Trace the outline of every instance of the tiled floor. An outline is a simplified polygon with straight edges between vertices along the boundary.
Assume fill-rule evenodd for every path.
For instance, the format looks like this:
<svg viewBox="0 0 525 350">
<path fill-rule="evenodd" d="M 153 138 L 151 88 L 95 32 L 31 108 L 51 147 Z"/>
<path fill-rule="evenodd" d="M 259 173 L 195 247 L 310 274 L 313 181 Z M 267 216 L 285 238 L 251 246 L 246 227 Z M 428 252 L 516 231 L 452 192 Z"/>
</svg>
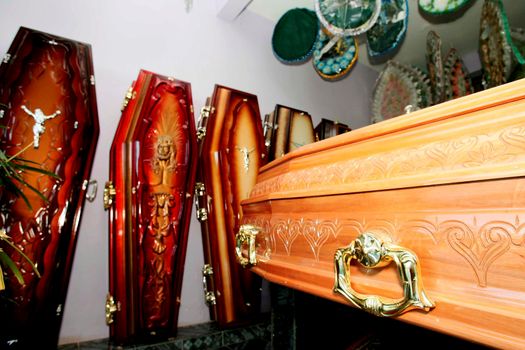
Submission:
<svg viewBox="0 0 525 350">
<path fill-rule="evenodd" d="M 265 350 L 270 349 L 271 330 L 269 317 L 266 317 L 264 321 L 248 326 L 233 329 L 221 330 L 213 323 L 209 323 L 179 328 L 177 337 L 164 342 L 153 344 L 140 344 L 128 346 L 114 346 L 106 339 L 70 344 L 59 346 L 58 350 L 99 350 L 106 349 L 139 350 L 202 350 L 206 349 L 229 350 Z"/>
</svg>

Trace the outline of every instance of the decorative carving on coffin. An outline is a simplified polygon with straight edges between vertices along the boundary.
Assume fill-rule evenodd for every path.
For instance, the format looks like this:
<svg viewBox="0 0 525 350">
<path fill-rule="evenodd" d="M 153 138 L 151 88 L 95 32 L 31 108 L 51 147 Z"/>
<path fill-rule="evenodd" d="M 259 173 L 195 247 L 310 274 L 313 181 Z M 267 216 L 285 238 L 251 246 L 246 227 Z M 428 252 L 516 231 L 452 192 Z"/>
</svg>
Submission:
<svg viewBox="0 0 525 350">
<path fill-rule="evenodd" d="M 420 147 L 399 148 L 391 152 L 386 152 L 335 162 L 331 164 L 315 166 L 301 170 L 295 170 L 291 169 L 284 174 L 257 183 L 252 192 L 252 197 L 283 191 L 291 191 L 299 189 L 321 189 L 333 185 L 371 182 L 381 180 L 408 177 L 434 171 L 439 171 L 441 175 L 467 168 L 481 167 L 486 165 L 495 166 L 518 161 L 525 161 L 525 123 L 513 125 L 496 132 L 461 137 L 448 141 L 438 141 L 424 144 Z"/>
<path fill-rule="evenodd" d="M 59 175 L 60 181 L 48 175 L 25 172 L 21 174 L 27 183 L 42 193 L 46 200 L 37 195 L 26 186 L 20 188 L 30 203 L 30 208 L 21 198 L 12 196 L 5 191 L 0 192 L 1 210 L 0 225 L 5 228 L 13 243 L 36 264 L 43 278 L 38 279 L 26 260 L 6 249 L 23 275 L 25 285 L 21 286 L 9 275 L 6 298 L 15 301 L 2 308 L 4 322 L 0 322 L 1 336 L 5 336 L 22 347 L 33 348 L 36 340 L 39 347 L 56 347 L 62 315 L 62 309 L 67 289 L 76 240 L 86 189 L 83 185 L 88 179 L 98 136 L 98 120 L 94 87 L 89 84 L 89 78 L 92 73 L 90 49 L 88 45 L 21 27 L 10 48 L 10 59 L 0 66 L 0 106 L 6 106 L 1 123 L 6 127 L 2 132 L 0 145 L 8 156 L 16 155 L 33 162 L 44 170 Z"/>
<path fill-rule="evenodd" d="M 284 218 L 276 215 L 271 219 L 254 218 L 248 215 L 242 221 L 262 228 L 260 238 L 272 242 L 271 252 L 276 253 L 284 251 L 289 257 L 292 253 L 293 245 L 299 238 L 303 238 L 308 244 L 315 260 L 320 262 L 320 253 L 325 245 L 340 244 L 338 236 L 343 231 L 349 232 L 346 236 L 356 237 L 366 232 L 375 232 L 380 234 L 387 243 L 398 244 L 407 236 L 416 234 L 429 238 L 435 246 L 447 247 L 460 255 L 473 271 L 476 278 L 476 284 L 482 287 L 488 286 L 487 275 L 490 266 L 514 246 L 519 247 L 525 242 L 525 219 L 517 215 L 507 221 L 499 220 L 492 220 L 484 221 L 483 215 L 472 215 L 464 216 L 469 220 L 443 220 L 442 217 L 450 218 L 454 213 L 433 217 L 429 219 L 408 218 L 399 216 L 384 219 L 350 218 L 328 220 L 310 217 L 293 218 Z M 330 253 L 326 248 L 324 253 Z"/>
</svg>

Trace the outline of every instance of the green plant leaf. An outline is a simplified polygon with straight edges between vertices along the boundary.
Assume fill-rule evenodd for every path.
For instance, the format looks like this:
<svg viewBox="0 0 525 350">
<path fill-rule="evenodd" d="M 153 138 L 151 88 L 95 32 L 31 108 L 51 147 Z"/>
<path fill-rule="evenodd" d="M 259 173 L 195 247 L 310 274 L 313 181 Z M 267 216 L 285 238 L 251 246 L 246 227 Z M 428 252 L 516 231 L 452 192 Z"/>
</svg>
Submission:
<svg viewBox="0 0 525 350">
<path fill-rule="evenodd" d="M 2 250 L 0 250 L 0 262 L 1 262 L 8 268 L 12 271 L 17 280 L 21 285 L 25 285 L 25 282 L 22 275 L 20 271 L 16 265 L 8 255 L 7 253 L 6 253 Z"/>
<path fill-rule="evenodd" d="M 5 284 L 3 272 L 1 265 L 0 263 L 0 291 L 6 290 L 5 289 Z"/>
<path fill-rule="evenodd" d="M 3 233 L 3 236 L 0 230 L 0 239 L 10 246 L 12 248 L 19 254 L 30 264 L 36 275 L 40 278 L 41 276 L 36 266 L 26 254 L 12 242 L 7 234 L 5 234 L 5 230 L 2 229 Z"/>
</svg>

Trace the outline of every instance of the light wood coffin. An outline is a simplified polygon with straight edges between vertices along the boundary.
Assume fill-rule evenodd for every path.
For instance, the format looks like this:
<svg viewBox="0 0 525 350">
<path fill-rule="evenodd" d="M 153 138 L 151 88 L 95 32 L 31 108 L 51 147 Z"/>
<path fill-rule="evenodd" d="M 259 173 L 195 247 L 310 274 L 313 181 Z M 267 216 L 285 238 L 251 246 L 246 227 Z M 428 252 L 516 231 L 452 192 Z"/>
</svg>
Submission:
<svg viewBox="0 0 525 350">
<path fill-rule="evenodd" d="M 191 90 L 190 83 L 142 70 L 127 94 L 121 118 L 112 144 L 110 156 L 110 181 L 105 186 L 105 205 L 109 212 L 109 294 L 106 303 L 106 321 L 110 327 L 110 338 L 116 344 L 129 343 L 146 338 L 160 338 L 176 335 L 179 308 L 197 160 L 197 152 Z"/>
<path fill-rule="evenodd" d="M 0 348 L 19 349 L 56 348 L 83 206 L 85 201 L 91 168 L 99 133 L 99 129 L 92 58 L 90 45 L 26 28 L 20 28 L 0 67 L 0 123 L 3 127 L 0 139 L 0 146 L 8 157 L 16 156 L 32 162 L 26 164 L 57 175 L 59 178 L 28 170 L 19 173 L 28 186 L 14 182 L 27 198 L 27 203 L 20 197 L 15 196 L 3 180 L 0 190 L 0 203 L 1 207 L 0 224 L 15 245 L 38 267 L 41 277 L 37 276 L 29 263 L 18 253 L 5 244 L 0 245 L 12 258 L 23 276 L 26 285 L 20 285 L 11 273 L 6 274 L 6 289 L 0 298 Z M 29 186 L 39 191 L 42 196 L 31 190 Z"/>
<path fill-rule="evenodd" d="M 525 345 L 525 128 L 525 81 L 522 80 L 386 121 L 304 147 L 262 168 L 250 197 L 242 203 L 244 224 L 256 225 L 254 256 L 249 258 L 248 244 L 240 240 L 239 249 L 245 264 L 249 260 L 256 264 L 251 270 L 271 281 L 349 305 L 355 305 L 334 288 L 341 290 L 341 281 L 346 281 L 358 295 L 400 299 L 404 293 L 417 291 L 424 310 L 407 311 L 396 317 L 404 321 L 494 347 L 523 349 Z M 348 257 L 338 266 L 342 250 L 364 232 L 372 233 L 390 245 L 392 263 L 381 269 L 367 269 Z M 370 311 L 378 313 L 385 312 L 373 297 L 368 299 Z M 417 278 L 401 287 L 403 274 L 412 274 Z M 335 281 L 336 272 L 347 263 L 350 267 Z M 409 249 L 418 259 L 406 259 Z M 354 248 L 363 242 L 354 242 Z"/>
<path fill-rule="evenodd" d="M 262 127 L 257 97 L 252 94 L 222 86 L 216 85 L 209 105 L 205 106 L 201 114 L 198 131 L 200 153 L 195 192 L 197 218 L 201 223 L 205 263 L 203 273 L 205 299 L 210 308 L 210 317 L 221 326 L 229 326 L 249 321 L 260 314 L 261 278 L 236 263 L 235 250 L 235 233 L 238 229 L 242 215 L 240 201 L 248 197 L 255 184 L 259 168 L 266 163 L 266 157 Z"/>
</svg>

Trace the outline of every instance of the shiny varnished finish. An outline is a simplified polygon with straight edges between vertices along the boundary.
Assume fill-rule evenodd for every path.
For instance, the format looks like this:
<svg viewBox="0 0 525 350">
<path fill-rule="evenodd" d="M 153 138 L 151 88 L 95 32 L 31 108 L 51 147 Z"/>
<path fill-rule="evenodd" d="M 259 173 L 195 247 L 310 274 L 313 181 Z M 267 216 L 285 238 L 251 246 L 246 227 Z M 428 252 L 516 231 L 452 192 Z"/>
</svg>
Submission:
<svg viewBox="0 0 525 350">
<path fill-rule="evenodd" d="M 262 230 L 257 236 L 257 265 L 250 269 L 271 281 L 350 305 L 340 294 L 334 292 L 334 256 L 337 250 L 348 245 L 366 231 L 380 236 L 384 242 L 409 249 L 417 255 L 426 294 L 436 305 L 429 313 L 411 311 L 396 317 L 404 321 L 494 347 L 520 349 L 525 346 L 525 273 L 523 269 L 525 220 L 525 83 L 520 81 L 424 109 L 304 147 L 262 168 L 251 197 L 243 202 L 243 223 L 258 226 Z M 351 263 L 351 288 L 360 293 L 398 299 L 404 294 L 395 267 L 385 267 L 377 273 Z"/>
<path fill-rule="evenodd" d="M 31 206 L 2 189 L 1 196 L 1 225 L 19 248 L 37 265 L 42 277 L 38 278 L 28 263 L 14 252 L 5 247 L 0 247 L 10 253 L 23 274 L 26 285 L 22 286 L 9 274 L 6 298 L 12 298 L 16 303 L 2 304 L 0 333 L 3 340 L 23 348 L 56 348 L 75 247 L 80 219 L 99 131 L 91 53 L 90 45 L 21 27 L 8 52 L 9 58 L 0 67 L 0 103 L 7 105 L 0 123 L 8 128 L 2 130 L 1 147 L 9 155 L 18 154 L 23 158 L 34 162 L 43 169 L 58 175 L 60 180 L 47 175 L 28 172 L 22 173 L 24 180 L 45 195 L 47 202 L 27 188 L 22 188 Z"/>
<path fill-rule="evenodd" d="M 140 338 L 174 336 L 176 332 L 184 265 L 196 167 L 197 151 L 190 84 L 142 70 L 127 97 L 127 105 L 124 109 L 111 150 L 110 178 L 115 188 L 114 204 L 110 206 L 110 292 L 118 306 L 111 324 L 111 338 L 116 343 L 126 343 Z"/>
<path fill-rule="evenodd" d="M 324 139 L 339 135 L 348 132 L 352 130 L 348 125 L 334 121 L 322 118 L 320 123 L 314 129 L 315 133 L 316 141 L 324 140 Z"/>
<path fill-rule="evenodd" d="M 315 142 L 314 130 L 311 117 L 307 112 L 292 108 L 280 105 L 276 105 L 274 111 L 266 117 L 265 125 L 265 135 L 266 143 L 269 144 L 269 159 L 270 161 L 281 157 L 291 151 L 307 144 Z"/>
<path fill-rule="evenodd" d="M 203 183 L 205 190 L 199 198 L 200 207 L 208 211 L 207 219 L 200 216 L 202 225 L 205 263 L 211 265 L 213 273 L 205 276 L 208 290 L 215 294 L 215 303 L 209 302 L 211 317 L 223 327 L 250 320 L 259 313 L 260 301 L 260 278 L 236 263 L 235 246 L 235 233 L 239 229 L 242 213 L 240 201 L 248 197 L 255 183 L 259 168 L 266 162 L 266 158 L 262 128 L 257 99 L 254 95 L 217 85 L 211 100 L 210 113 L 207 123 L 206 135 L 201 145 L 198 181 Z"/>
</svg>

